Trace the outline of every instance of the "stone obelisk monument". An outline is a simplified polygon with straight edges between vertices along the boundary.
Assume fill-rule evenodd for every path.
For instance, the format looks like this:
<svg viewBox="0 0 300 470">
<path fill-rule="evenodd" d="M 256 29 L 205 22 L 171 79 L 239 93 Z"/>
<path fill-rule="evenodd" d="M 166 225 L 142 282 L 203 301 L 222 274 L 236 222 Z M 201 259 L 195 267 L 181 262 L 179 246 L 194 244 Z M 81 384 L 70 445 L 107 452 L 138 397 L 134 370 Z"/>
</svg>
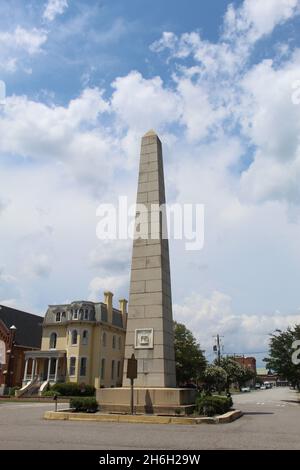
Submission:
<svg viewBox="0 0 300 470">
<path fill-rule="evenodd" d="M 134 353 L 138 363 L 138 376 L 135 382 L 137 387 L 176 387 L 171 288 L 168 237 L 167 239 L 165 213 L 161 208 L 165 203 L 165 193 L 162 151 L 162 146 L 160 140 L 154 131 L 150 131 L 142 137 L 137 196 L 136 231 L 133 243 L 130 290 L 126 338 L 123 386 L 129 386 L 130 382 L 126 377 L 126 360 Z"/>
<path fill-rule="evenodd" d="M 195 401 L 195 390 L 176 387 L 174 343 L 170 273 L 169 250 L 164 207 L 165 201 L 165 193 L 162 148 L 160 140 L 154 131 L 149 131 L 142 137 L 137 196 L 137 206 L 135 220 L 135 236 L 133 244 L 129 302 L 125 350 L 123 384 L 122 388 L 101 388 L 97 390 L 97 398 L 102 410 L 113 411 L 128 411 L 130 402 L 130 382 L 127 378 L 127 370 L 128 360 L 133 354 L 137 360 L 137 377 L 134 383 L 134 402 L 136 411 L 151 413 L 184 414 L 191 410 Z"/>
</svg>

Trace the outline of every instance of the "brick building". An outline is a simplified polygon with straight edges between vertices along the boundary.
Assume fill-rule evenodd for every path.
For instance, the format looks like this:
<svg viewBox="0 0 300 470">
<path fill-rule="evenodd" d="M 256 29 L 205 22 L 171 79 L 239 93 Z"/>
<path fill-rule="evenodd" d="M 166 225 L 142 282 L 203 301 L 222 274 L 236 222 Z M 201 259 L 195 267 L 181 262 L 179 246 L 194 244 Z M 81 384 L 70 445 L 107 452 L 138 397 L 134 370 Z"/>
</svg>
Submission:
<svg viewBox="0 0 300 470">
<path fill-rule="evenodd" d="M 25 362 L 24 351 L 37 350 L 40 348 L 42 335 L 42 326 L 43 318 L 39 316 L 35 315 L 5 306 L 0 305 L 0 394 L 4 393 L 5 389 L 16 386 L 21 386 L 24 373 L 24 368 Z"/>
</svg>

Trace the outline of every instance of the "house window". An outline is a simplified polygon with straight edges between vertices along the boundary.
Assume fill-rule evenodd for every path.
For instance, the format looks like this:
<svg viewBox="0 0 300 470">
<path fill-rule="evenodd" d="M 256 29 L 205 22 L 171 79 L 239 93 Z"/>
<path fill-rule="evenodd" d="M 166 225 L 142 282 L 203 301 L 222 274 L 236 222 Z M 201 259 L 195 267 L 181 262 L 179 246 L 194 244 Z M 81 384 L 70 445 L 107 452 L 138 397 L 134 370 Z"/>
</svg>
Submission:
<svg viewBox="0 0 300 470">
<path fill-rule="evenodd" d="M 70 363 L 69 374 L 70 376 L 74 376 L 76 373 L 76 357 L 71 357 L 70 359 Z"/>
<path fill-rule="evenodd" d="M 71 333 L 71 343 L 72 345 L 76 345 L 77 343 L 78 338 L 78 334 L 77 330 L 73 330 Z"/>
<path fill-rule="evenodd" d="M 112 348 L 115 349 L 116 347 L 116 337 L 117 336 L 113 335 L 112 340 Z"/>
<path fill-rule="evenodd" d="M 121 350 L 121 343 L 122 345 L 121 341 L 121 337 L 118 337 L 118 349 Z"/>
<path fill-rule="evenodd" d="M 80 319 L 83 319 L 83 309 L 80 309 L 79 312 Z"/>
<path fill-rule="evenodd" d="M 87 345 L 88 343 L 88 331 L 86 330 L 84 330 L 82 336 L 82 343 L 83 345 Z"/>
<path fill-rule="evenodd" d="M 112 360 L 111 373 L 111 379 L 113 380 L 115 376 L 115 362 L 116 361 Z"/>
<path fill-rule="evenodd" d="M 52 332 L 50 336 L 50 338 L 49 345 L 50 349 L 54 349 L 56 348 L 57 338 L 57 334 L 54 332 Z"/>
<path fill-rule="evenodd" d="M 101 361 L 101 369 L 100 376 L 102 380 L 105 378 L 105 360 L 104 357 Z"/>
<path fill-rule="evenodd" d="M 118 361 L 117 366 L 117 377 L 120 378 L 121 365 L 120 361 Z"/>
<path fill-rule="evenodd" d="M 89 318 L 89 311 L 90 310 L 86 309 L 84 311 L 84 320 L 88 320 Z"/>
<path fill-rule="evenodd" d="M 106 347 L 107 339 L 106 331 L 105 333 L 104 331 L 102 338 L 103 346 Z"/>
<path fill-rule="evenodd" d="M 60 322 L 61 320 L 61 312 L 57 312 L 56 315 L 56 322 Z"/>
<path fill-rule="evenodd" d="M 80 376 L 86 376 L 86 370 L 87 362 L 87 358 L 83 357 L 82 357 L 80 361 Z"/>
</svg>

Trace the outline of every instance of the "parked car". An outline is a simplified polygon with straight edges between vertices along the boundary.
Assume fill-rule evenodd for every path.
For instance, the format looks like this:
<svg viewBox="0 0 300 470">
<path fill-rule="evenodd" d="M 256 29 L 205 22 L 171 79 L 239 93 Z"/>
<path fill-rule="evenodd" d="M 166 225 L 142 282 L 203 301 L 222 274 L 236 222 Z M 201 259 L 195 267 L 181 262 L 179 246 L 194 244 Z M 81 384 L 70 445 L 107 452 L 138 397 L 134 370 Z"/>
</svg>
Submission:
<svg viewBox="0 0 300 470">
<path fill-rule="evenodd" d="M 257 390 L 261 389 L 261 384 L 257 383 L 255 385 L 255 389 Z"/>
<path fill-rule="evenodd" d="M 246 392 L 250 392 L 251 391 L 250 387 L 246 386 L 248 387 L 243 387 L 241 388 L 241 392 L 244 392 L 242 393 Z"/>
<path fill-rule="evenodd" d="M 266 386 L 265 385 L 261 385 L 260 389 L 262 390 L 266 390 Z"/>
</svg>

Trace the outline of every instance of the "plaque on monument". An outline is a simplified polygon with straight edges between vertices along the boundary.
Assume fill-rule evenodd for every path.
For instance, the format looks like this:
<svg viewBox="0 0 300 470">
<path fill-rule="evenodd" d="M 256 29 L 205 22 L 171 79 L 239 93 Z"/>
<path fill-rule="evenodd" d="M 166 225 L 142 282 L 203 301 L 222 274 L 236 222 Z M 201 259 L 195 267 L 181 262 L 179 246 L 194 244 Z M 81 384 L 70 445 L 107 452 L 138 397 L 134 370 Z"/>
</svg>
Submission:
<svg viewBox="0 0 300 470">
<path fill-rule="evenodd" d="M 135 349 L 152 349 L 153 347 L 153 331 L 152 327 L 147 329 L 136 329 L 135 332 Z"/>
</svg>

